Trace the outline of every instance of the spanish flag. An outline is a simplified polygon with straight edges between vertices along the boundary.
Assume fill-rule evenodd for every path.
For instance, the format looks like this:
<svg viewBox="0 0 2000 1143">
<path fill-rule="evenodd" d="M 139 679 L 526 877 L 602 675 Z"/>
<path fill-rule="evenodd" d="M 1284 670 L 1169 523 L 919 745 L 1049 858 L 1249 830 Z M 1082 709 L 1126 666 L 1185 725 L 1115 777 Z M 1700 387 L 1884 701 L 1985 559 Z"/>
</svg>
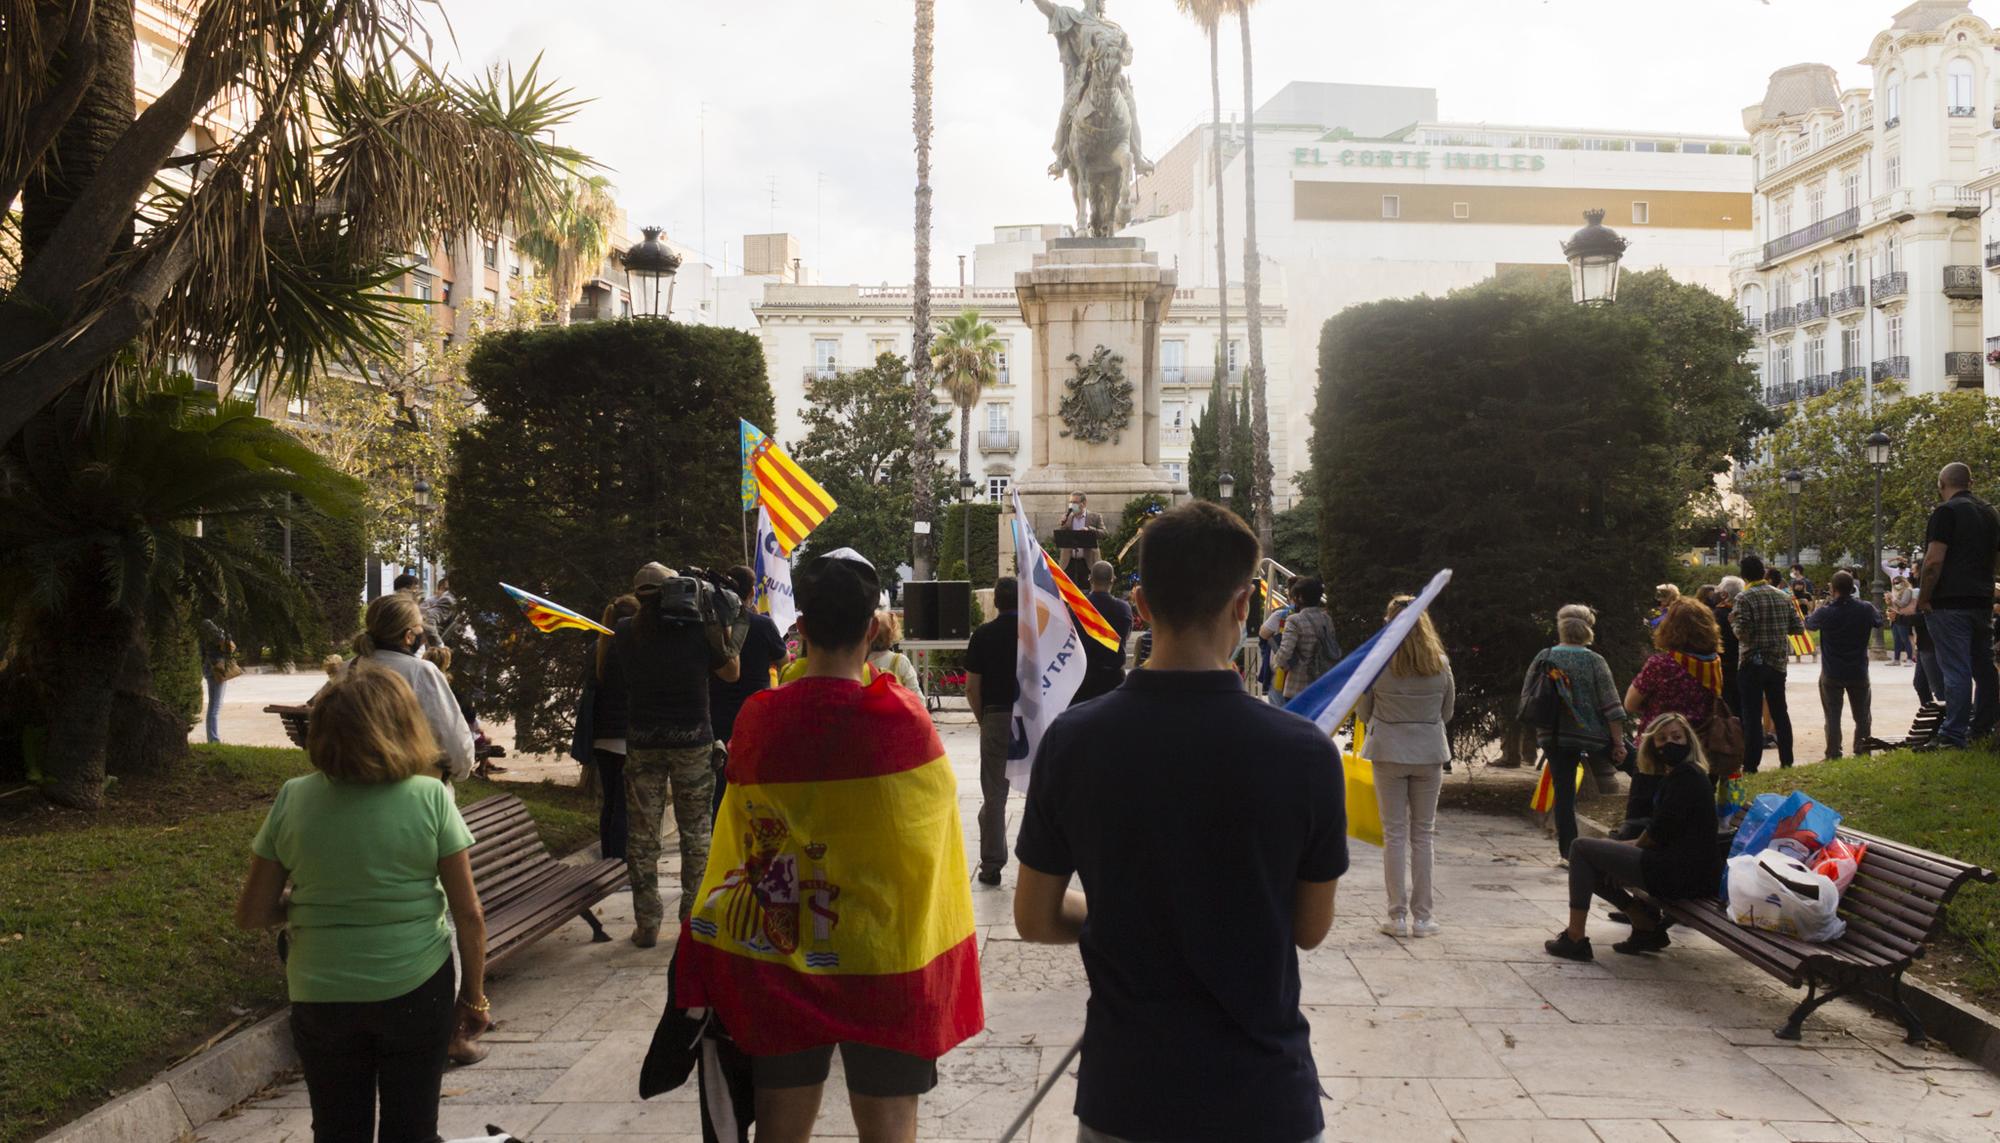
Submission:
<svg viewBox="0 0 2000 1143">
<path fill-rule="evenodd" d="M 746 510 L 760 503 L 766 509 L 783 555 L 789 556 L 799 543 L 838 507 L 837 502 L 768 436 L 747 421 L 740 421 L 741 443 L 744 467 L 743 492 Z"/>
<path fill-rule="evenodd" d="M 954 774 L 921 699 L 884 675 L 865 685 L 845 679 L 805 678 L 748 699 L 734 727 L 723 802 L 715 819 L 710 860 L 677 956 L 676 996 L 685 1007 L 712 1006 L 741 1047 L 752 1056 L 783 1054 L 848 1040 L 935 1059 L 983 1027 L 975 934 Z"/>
<path fill-rule="evenodd" d="M 1075 616 L 1081 632 L 1114 652 L 1121 650 L 1121 642 L 1115 629 L 1110 626 L 1082 591 L 1044 549 L 1040 554 L 1052 574 L 1058 591 L 1064 602 Z"/>
</svg>

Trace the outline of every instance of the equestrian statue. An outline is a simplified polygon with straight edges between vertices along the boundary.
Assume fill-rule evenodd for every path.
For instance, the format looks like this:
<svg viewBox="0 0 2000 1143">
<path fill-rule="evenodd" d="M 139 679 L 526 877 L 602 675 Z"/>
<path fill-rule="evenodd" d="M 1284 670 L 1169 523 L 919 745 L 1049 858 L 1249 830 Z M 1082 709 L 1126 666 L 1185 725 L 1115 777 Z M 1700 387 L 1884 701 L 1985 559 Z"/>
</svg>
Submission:
<svg viewBox="0 0 2000 1143">
<path fill-rule="evenodd" d="M 1050 34 L 1056 38 L 1064 72 L 1064 98 L 1053 149 L 1056 157 L 1047 170 L 1053 179 L 1068 174 L 1077 212 L 1077 233 L 1094 237 L 1110 237 L 1130 223 L 1135 196 L 1135 178 L 1154 169 L 1141 152 L 1139 122 L 1126 69 L 1132 61 L 1131 42 L 1123 29 L 1104 15 L 1105 0 L 1086 0 L 1081 10 L 1047 0 L 1034 0 L 1035 6 L 1048 18 Z"/>
</svg>

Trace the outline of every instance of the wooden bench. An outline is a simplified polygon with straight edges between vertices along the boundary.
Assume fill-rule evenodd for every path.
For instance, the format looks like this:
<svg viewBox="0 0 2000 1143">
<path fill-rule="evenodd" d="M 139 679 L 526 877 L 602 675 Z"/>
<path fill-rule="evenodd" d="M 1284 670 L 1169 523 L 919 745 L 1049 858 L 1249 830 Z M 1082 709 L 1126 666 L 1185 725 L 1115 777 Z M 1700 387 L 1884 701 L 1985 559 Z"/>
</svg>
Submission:
<svg viewBox="0 0 2000 1143">
<path fill-rule="evenodd" d="M 1817 1008 L 1836 997 L 1887 985 L 1886 999 L 1907 1030 L 1910 1044 L 1923 1042 L 1924 1026 L 1902 997 L 1902 975 L 1942 930 L 1947 903 L 1967 881 L 1994 882 L 1997 875 L 1992 871 L 1874 835 L 1841 828 L 1839 836 L 1869 846 L 1854 879 L 1840 901 L 1839 913 L 1846 923 L 1846 932 L 1834 942 L 1807 942 L 1734 923 L 1725 906 L 1713 897 L 1654 903 L 1676 923 L 1699 932 L 1792 987 L 1805 986 L 1808 993 L 1774 1035 L 1783 1040 L 1799 1041 L 1804 1020 Z"/>
<path fill-rule="evenodd" d="M 574 865 L 558 861 L 547 851 L 523 802 L 509 795 L 495 795 L 465 807 L 462 813 L 476 840 L 470 851 L 470 864 L 487 923 L 487 966 L 492 967 L 578 916 L 591 927 L 594 943 L 611 940 L 591 908 L 627 882 L 627 864 L 621 859 L 605 859 Z"/>
<path fill-rule="evenodd" d="M 289 739 L 300 749 L 306 749 L 311 707 L 301 704 L 271 704 L 263 708 L 264 712 L 274 714 L 280 718 Z M 483 763 L 493 759 L 507 756 L 504 747 L 489 742 L 483 743 L 475 741 L 475 763 Z"/>
<path fill-rule="evenodd" d="M 1856 745 L 1873 753 L 1924 745 L 1934 740 L 1941 726 L 1946 707 L 1941 701 L 1921 705 L 1913 721 L 1908 735 L 1900 742 L 1891 742 L 1872 737 Z"/>
</svg>

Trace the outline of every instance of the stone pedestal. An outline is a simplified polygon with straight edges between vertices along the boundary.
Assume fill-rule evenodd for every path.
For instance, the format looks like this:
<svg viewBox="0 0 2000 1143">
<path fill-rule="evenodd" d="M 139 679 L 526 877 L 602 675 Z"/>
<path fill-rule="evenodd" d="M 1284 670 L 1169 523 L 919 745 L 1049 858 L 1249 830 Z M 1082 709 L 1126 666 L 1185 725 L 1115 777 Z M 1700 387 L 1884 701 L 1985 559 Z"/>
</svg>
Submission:
<svg viewBox="0 0 2000 1143">
<path fill-rule="evenodd" d="M 1159 329 L 1174 296 L 1177 273 L 1163 269 L 1139 238 L 1073 238 L 1052 240 L 1046 253 L 1035 255 L 1032 269 L 1015 274 L 1021 315 L 1035 334 L 1030 403 L 1031 465 L 1016 481 L 1026 513 L 1044 544 L 1063 513 L 1069 492 L 1086 492 L 1091 510 L 1103 514 L 1108 531 L 1114 530 L 1127 501 L 1150 493 L 1170 499 L 1183 492 L 1160 464 L 1160 402 Z M 1105 409 L 1122 404 L 1096 383 L 1077 395 L 1068 382 L 1094 361 L 1100 348 L 1108 351 L 1131 386 L 1129 414 L 1104 417 Z M 1085 439 L 1093 426 L 1110 428 L 1108 440 Z M 1062 404 L 1072 397 L 1073 416 L 1066 420 Z"/>
</svg>

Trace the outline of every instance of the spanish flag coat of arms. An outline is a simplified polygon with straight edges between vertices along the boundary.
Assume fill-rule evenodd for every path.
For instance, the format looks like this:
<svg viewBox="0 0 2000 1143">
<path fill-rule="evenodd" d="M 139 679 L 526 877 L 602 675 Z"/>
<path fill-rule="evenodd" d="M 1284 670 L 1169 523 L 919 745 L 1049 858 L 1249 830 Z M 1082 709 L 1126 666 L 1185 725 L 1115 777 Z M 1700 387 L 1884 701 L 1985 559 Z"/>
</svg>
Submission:
<svg viewBox="0 0 2000 1143">
<path fill-rule="evenodd" d="M 921 700 L 885 675 L 864 686 L 850 680 L 807 678 L 753 696 L 742 708 L 731 739 L 727 790 L 715 820 L 709 863 L 678 952 L 676 990 L 681 1005 L 713 1007 L 740 1046 L 752 1056 L 782 1054 L 849 1040 L 929 1058 L 938 1057 L 983 1027 L 975 933 L 954 773 Z"/>
</svg>

